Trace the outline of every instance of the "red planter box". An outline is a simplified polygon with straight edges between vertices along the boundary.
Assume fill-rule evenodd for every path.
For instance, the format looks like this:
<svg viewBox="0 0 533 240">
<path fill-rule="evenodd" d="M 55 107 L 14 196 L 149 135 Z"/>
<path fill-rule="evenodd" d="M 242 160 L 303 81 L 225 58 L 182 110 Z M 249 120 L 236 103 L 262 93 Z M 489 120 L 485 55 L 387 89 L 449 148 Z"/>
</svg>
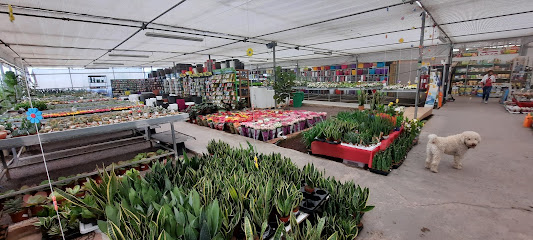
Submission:
<svg viewBox="0 0 533 240">
<path fill-rule="evenodd" d="M 371 151 L 340 145 L 342 144 L 331 144 L 326 142 L 316 141 L 312 142 L 311 146 L 311 150 L 313 154 L 317 154 L 327 156 L 344 159 L 350 161 L 358 162 L 360 163 L 367 164 L 370 169 L 372 166 L 372 161 L 375 154 L 380 150 L 384 150 L 389 147 L 392 143 L 400 134 L 403 130 L 403 128 L 399 131 L 395 131 L 389 135 L 389 138 L 382 141 L 380 146 Z"/>
</svg>

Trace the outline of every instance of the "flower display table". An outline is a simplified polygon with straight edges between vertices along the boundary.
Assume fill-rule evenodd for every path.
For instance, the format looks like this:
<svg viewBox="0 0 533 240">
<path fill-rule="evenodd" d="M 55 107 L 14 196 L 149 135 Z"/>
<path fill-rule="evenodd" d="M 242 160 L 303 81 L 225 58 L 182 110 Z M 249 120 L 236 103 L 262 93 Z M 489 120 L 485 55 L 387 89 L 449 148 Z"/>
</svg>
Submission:
<svg viewBox="0 0 533 240">
<path fill-rule="evenodd" d="M 349 146 L 338 144 L 334 144 L 326 142 L 320 141 L 313 141 L 311 145 L 311 150 L 313 154 L 315 154 L 327 156 L 344 159 L 344 160 L 367 164 L 370 169 L 372 166 L 372 161 L 374 156 L 378 151 L 383 150 L 389 147 L 396 138 L 398 138 L 403 129 L 402 127 L 399 131 L 395 131 L 389 135 L 387 139 L 382 140 L 379 146 L 372 150 L 366 150 Z"/>
<path fill-rule="evenodd" d="M 222 112 L 198 117 L 197 121 L 199 125 L 206 126 L 220 130 L 228 130 L 229 132 L 256 139 L 266 141 L 278 137 L 301 131 L 312 126 L 321 121 L 325 120 L 326 116 L 326 112 L 316 112 L 301 110 L 254 110 L 252 111 L 230 112 Z"/>
</svg>

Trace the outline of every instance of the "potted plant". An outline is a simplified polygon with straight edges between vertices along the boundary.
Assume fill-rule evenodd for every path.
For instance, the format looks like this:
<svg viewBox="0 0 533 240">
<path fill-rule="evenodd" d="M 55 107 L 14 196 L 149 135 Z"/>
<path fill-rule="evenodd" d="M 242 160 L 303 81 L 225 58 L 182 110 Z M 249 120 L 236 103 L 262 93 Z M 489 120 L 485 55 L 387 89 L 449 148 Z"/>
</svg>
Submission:
<svg viewBox="0 0 533 240">
<path fill-rule="evenodd" d="M 77 185 L 72 188 L 68 188 L 67 187 L 66 192 L 77 197 L 83 197 L 85 195 L 85 191 L 84 187 L 79 186 L 81 185 Z"/>
<path fill-rule="evenodd" d="M 305 183 L 304 190 L 308 193 L 312 194 L 315 190 L 315 188 L 320 180 L 322 176 L 321 172 L 320 172 L 316 169 L 312 163 L 310 163 L 304 167 L 303 171 Z"/>
<path fill-rule="evenodd" d="M 23 221 L 29 219 L 28 210 L 27 208 L 23 207 L 23 199 L 19 197 L 16 198 L 8 200 L 4 203 L 4 211 L 9 214 L 13 223 L 15 223 Z"/>
<path fill-rule="evenodd" d="M 279 219 L 283 222 L 285 223 L 289 221 L 289 218 L 292 211 L 294 207 L 294 203 L 297 197 L 296 195 L 292 194 L 291 186 L 286 183 L 282 183 L 284 184 L 280 185 L 277 191 L 276 197 L 276 201 L 275 203 L 277 211 L 280 215 Z"/>
<path fill-rule="evenodd" d="M 29 207 L 30 213 L 31 211 L 32 216 L 38 216 L 41 211 L 43 211 L 43 206 L 42 206 L 47 200 L 46 193 L 42 192 L 45 195 L 39 193 L 35 195 L 29 197 L 25 203 L 26 206 Z"/>
<path fill-rule="evenodd" d="M 290 93 L 291 95 L 292 88 L 295 84 L 294 80 L 295 82 L 296 77 L 295 73 L 291 71 L 289 72 L 282 72 L 281 67 L 277 67 L 275 70 L 274 77 L 275 81 L 274 82 L 273 88 L 275 92 L 274 96 L 273 97 L 277 105 L 284 104 L 285 107 L 287 107 L 286 99 L 290 98 Z"/>
<path fill-rule="evenodd" d="M 359 102 L 358 108 L 360 111 L 364 110 L 364 105 L 367 99 L 367 94 L 366 90 L 362 89 L 358 91 L 358 104 Z"/>
</svg>

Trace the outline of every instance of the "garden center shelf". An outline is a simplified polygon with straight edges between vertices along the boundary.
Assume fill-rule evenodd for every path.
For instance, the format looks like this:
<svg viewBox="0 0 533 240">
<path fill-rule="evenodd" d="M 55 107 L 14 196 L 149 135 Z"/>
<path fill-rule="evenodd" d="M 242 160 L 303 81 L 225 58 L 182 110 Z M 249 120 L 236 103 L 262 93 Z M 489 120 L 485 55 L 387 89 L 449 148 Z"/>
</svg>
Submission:
<svg viewBox="0 0 533 240">
<path fill-rule="evenodd" d="M 9 165 L 18 162 L 19 158 L 16 149 L 28 146 L 39 145 L 39 137 L 42 143 L 49 143 L 83 138 L 91 136 L 102 135 L 123 131 L 140 129 L 145 131 L 145 140 L 152 140 L 150 137 L 150 127 L 162 124 L 169 123 L 173 132 L 175 126 L 171 123 L 187 120 L 189 114 L 183 113 L 177 115 L 148 119 L 105 125 L 91 127 L 39 134 L 39 136 L 35 135 L 24 136 L 0 140 L 0 150 L 11 150 L 14 157 L 10 162 L 6 162 L 6 161 L 3 151 L 0 151 L 0 158 L 2 162 L 3 169 L 0 174 L 0 178 L 3 177 L 4 173 L 10 178 L 9 173 Z M 16 163 L 16 167 L 21 167 L 34 164 L 36 163 L 20 164 Z M 177 150 L 177 144 L 175 140 L 173 143 L 173 149 Z M 139 137 L 128 138 L 133 140 Z M 115 142 L 125 141 L 124 140 L 112 141 Z M 179 154 L 175 150 L 176 155 Z M 46 154 L 54 154 L 50 152 Z"/>
</svg>

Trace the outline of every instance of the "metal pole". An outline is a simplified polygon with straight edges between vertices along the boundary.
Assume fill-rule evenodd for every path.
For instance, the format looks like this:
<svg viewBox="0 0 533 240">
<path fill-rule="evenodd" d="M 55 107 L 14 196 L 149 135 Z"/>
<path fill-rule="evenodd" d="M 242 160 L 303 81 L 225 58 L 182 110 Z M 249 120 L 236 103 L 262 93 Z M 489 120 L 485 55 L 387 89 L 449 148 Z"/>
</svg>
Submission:
<svg viewBox="0 0 533 240">
<path fill-rule="evenodd" d="M 70 81 L 71 83 L 71 88 L 74 89 L 73 84 L 73 82 L 71 72 L 71 68 L 69 67 L 68 69 Z"/>
<path fill-rule="evenodd" d="M 422 11 L 422 21 L 420 38 L 419 51 L 419 57 L 418 62 L 419 66 L 418 73 L 418 79 L 416 93 L 415 104 L 414 119 L 417 119 L 418 107 L 419 103 L 420 89 L 421 76 L 422 72 L 421 70 L 422 65 L 423 51 L 424 43 L 423 45 L 424 39 L 425 21 L 426 17 L 426 13 Z"/>
<path fill-rule="evenodd" d="M 273 68 L 274 72 L 274 83 L 276 80 L 276 60 L 275 51 L 276 53 L 275 48 L 275 44 L 272 49 L 273 49 L 273 66 L 274 70 Z"/>
<path fill-rule="evenodd" d="M 453 44 L 448 45 L 450 46 L 448 58 L 448 62 L 447 67 L 445 64 L 446 71 L 447 69 L 445 80 L 446 78 L 446 90 L 443 95 L 443 98 L 446 99 L 446 97 L 450 89 L 451 85 L 451 73 L 453 54 Z"/>
<path fill-rule="evenodd" d="M 4 73 L 3 65 L 4 64 L 0 63 L 0 74 L 1 72 L 0 79 L 0 86 L 4 86 L 4 84 L 3 80 L 5 72 Z"/>
</svg>

